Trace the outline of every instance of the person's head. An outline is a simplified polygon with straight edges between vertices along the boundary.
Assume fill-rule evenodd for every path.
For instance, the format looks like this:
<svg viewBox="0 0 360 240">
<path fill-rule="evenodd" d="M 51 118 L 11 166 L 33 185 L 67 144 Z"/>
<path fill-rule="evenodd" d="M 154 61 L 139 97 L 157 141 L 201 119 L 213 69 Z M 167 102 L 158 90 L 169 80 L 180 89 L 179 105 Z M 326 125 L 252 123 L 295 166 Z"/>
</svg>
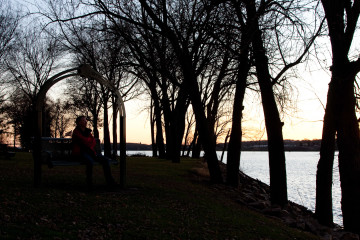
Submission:
<svg viewBox="0 0 360 240">
<path fill-rule="evenodd" d="M 86 116 L 80 116 L 76 118 L 76 122 L 75 120 L 77 126 L 81 127 L 86 128 L 87 124 L 87 120 Z"/>
</svg>

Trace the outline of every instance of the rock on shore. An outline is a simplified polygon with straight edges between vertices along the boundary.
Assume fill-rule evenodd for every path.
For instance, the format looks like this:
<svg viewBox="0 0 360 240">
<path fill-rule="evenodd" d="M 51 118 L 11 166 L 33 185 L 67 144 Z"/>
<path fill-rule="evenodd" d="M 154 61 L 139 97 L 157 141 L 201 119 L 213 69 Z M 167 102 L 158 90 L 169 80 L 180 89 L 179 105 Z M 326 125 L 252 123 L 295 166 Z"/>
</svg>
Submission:
<svg viewBox="0 0 360 240">
<path fill-rule="evenodd" d="M 271 205 L 270 198 L 270 189 L 268 185 L 256 179 L 250 177 L 240 171 L 239 172 L 239 188 L 234 188 L 229 186 L 217 184 L 218 185 L 210 185 L 213 189 L 229 196 L 238 203 L 263 214 L 269 217 L 277 219 L 282 221 L 289 226 L 313 233 L 314 234 L 325 240 L 359 240 L 359 235 L 349 232 L 344 231 L 341 226 L 334 224 L 334 227 L 329 227 L 319 224 L 314 215 L 314 213 L 305 207 L 293 202 L 289 201 L 285 207 L 275 206 L 277 205 Z M 198 178 L 200 180 L 208 179 L 209 173 L 206 162 L 202 161 L 198 166 L 192 169 L 192 171 Z M 225 180 L 226 174 L 226 165 L 222 163 L 219 163 Z"/>
</svg>

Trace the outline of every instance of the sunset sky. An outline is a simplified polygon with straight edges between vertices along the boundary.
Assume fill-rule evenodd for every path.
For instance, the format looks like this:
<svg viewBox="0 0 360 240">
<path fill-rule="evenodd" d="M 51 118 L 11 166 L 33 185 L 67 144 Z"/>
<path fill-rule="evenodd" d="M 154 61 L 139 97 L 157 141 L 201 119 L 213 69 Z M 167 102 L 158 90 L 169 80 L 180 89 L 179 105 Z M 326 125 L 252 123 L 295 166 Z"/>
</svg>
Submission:
<svg viewBox="0 0 360 240">
<path fill-rule="evenodd" d="M 296 90 L 293 91 L 291 98 L 295 104 L 287 108 L 286 113 L 281 115 L 284 123 L 283 132 L 284 139 L 302 140 L 305 139 L 321 139 L 324 111 L 325 110 L 328 87 L 331 77 L 331 73 L 329 69 L 332 64 L 332 59 L 331 50 L 328 37 L 324 35 L 322 38 L 318 38 L 316 42 L 316 51 L 312 52 L 308 60 L 301 64 L 296 69 L 296 77 L 289 80 Z M 150 144 L 151 142 L 150 130 L 148 113 L 143 110 L 144 106 L 148 106 L 148 102 L 134 100 L 125 104 L 127 116 L 127 142 L 143 143 Z M 262 108 L 259 96 L 247 90 L 246 98 L 244 104 L 243 131 L 243 140 L 245 141 L 266 139 L 265 125 Z M 355 36 L 353 41 L 350 59 L 359 57 L 355 54 L 360 52 L 359 36 Z M 218 142 L 223 142 L 223 139 L 219 139 Z"/>
<path fill-rule="evenodd" d="M 330 77 L 329 72 L 321 69 L 310 71 L 304 71 L 301 78 L 296 79 L 297 93 L 293 96 L 297 101 L 297 110 L 293 109 L 284 117 L 282 118 L 285 123 L 283 130 L 284 139 L 292 139 L 296 140 L 309 139 L 320 139 L 322 132 L 322 123 L 324 112 L 324 107 L 326 104 L 326 98 Z M 127 118 L 127 142 L 150 144 L 151 142 L 149 119 L 148 113 L 144 110 L 144 106 L 148 106 L 148 102 L 137 100 L 125 103 Z M 249 93 L 245 104 L 243 123 L 244 125 L 244 140 L 255 140 L 266 139 L 266 132 L 264 132 L 264 124 L 262 108 L 259 104 L 259 99 L 253 97 L 253 94 Z"/>
<path fill-rule="evenodd" d="M 320 139 L 322 132 L 322 121 L 324 113 L 324 107 L 326 104 L 326 98 L 330 76 L 328 69 L 331 64 L 331 56 L 327 35 L 317 42 L 318 46 L 316 54 L 316 59 L 308 62 L 300 67 L 298 73 L 299 77 L 291 81 L 297 89 L 291 98 L 297 103 L 297 108 L 288 108 L 287 114 L 282 116 L 284 123 L 283 133 L 284 139 Z M 149 105 L 149 101 L 137 100 L 133 100 L 125 103 L 127 117 L 126 121 L 127 127 L 127 142 L 151 144 L 149 120 L 148 112 L 144 108 Z M 244 132 L 243 140 L 255 140 L 266 139 L 266 135 L 262 109 L 260 102 L 259 97 L 254 97 L 254 93 L 248 93 L 244 106 L 243 130 Z M 34 1 L 29 1 L 19 0 L 20 3 L 25 5 Z M 353 48 L 358 48 L 355 39 L 353 42 Z M 354 49 L 356 54 L 360 49 Z M 321 62 L 322 67 L 316 63 Z"/>
</svg>

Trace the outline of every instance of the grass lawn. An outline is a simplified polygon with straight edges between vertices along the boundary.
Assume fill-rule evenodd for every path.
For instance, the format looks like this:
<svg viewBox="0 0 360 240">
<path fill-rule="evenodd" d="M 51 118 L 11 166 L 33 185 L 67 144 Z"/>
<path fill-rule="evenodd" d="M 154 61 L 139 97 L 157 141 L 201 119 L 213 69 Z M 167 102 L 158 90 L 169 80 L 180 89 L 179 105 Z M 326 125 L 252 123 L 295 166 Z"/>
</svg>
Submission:
<svg viewBox="0 0 360 240">
<path fill-rule="evenodd" d="M 180 164 L 175 164 L 165 160 L 142 157 L 127 157 L 127 186 L 125 190 L 107 188 L 100 165 L 94 168 L 94 189 L 91 193 L 86 191 L 85 178 L 85 166 L 47 168 L 43 166 L 42 186 L 33 188 L 33 162 L 30 153 L 17 153 L 15 158 L 10 160 L 0 159 L 0 239 L 277 239 L 319 239 L 314 236 L 289 227 L 278 221 L 264 216 L 248 209 L 235 202 L 231 197 L 191 173 L 190 169 L 197 165 L 199 160 L 182 159 Z M 112 166 L 113 175 L 118 179 L 119 171 L 117 166 Z"/>
</svg>

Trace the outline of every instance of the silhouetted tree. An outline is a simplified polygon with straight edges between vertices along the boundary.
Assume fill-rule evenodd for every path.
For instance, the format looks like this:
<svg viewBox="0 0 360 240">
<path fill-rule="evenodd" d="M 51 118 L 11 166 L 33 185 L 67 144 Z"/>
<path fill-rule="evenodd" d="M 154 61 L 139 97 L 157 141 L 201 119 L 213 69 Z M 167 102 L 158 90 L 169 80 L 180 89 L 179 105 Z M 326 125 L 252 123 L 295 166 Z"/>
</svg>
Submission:
<svg viewBox="0 0 360 240">
<path fill-rule="evenodd" d="M 324 118 L 323 135 L 321 146 L 320 157 L 318 165 L 317 178 L 316 215 L 321 223 L 332 225 L 332 211 L 331 194 L 332 168 L 334 159 L 335 141 L 336 135 L 339 152 L 339 168 L 342 194 L 342 198 L 341 202 L 342 206 L 343 220 L 345 230 L 351 231 L 360 234 L 360 218 L 359 220 L 360 208 L 358 202 L 360 194 L 360 163 L 359 126 L 356 114 L 356 102 L 354 90 L 354 85 L 356 81 L 356 76 L 360 70 L 360 59 L 353 58 L 352 54 L 351 47 L 355 33 L 360 12 L 360 1 L 352 1 L 348 0 L 344 1 L 338 0 L 334 1 L 322 0 L 322 5 L 324 10 L 327 23 L 332 52 L 332 64 L 331 69 L 332 75 L 328 90 L 327 101 Z"/>
<path fill-rule="evenodd" d="M 70 126 L 70 120 L 74 117 L 69 115 L 69 110 L 70 106 L 69 106 L 68 102 L 58 99 L 51 105 L 53 105 L 51 109 L 52 110 L 51 114 L 53 115 L 53 120 L 51 124 L 53 134 L 52 136 L 56 138 L 57 137 L 63 138 L 65 135 L 66 131 L 68 131 Z"/>
<path fill-rule="evenodd" d="M 251 41 L 251 50 L 254 60 L 254 65 L 256 69 L 256 75 L 260 90 L 264 114 L 268 140 L 271 199 L 272 203 L 284 206 L 287 202 L 286 172 L 284 146 L 282 132 L 283 123 L 281 120 L 278 107 L 284 108 L 284 99 L 288 99 L 287 92 L 290 86 L 284 74 L 289 70 L 304 60 L 318 32 L 317 26 L 315 26 L 315 31 L 309 31 L 300 17 L 308 9 L 304 6 L 309 5 L 311 1 L 306 3 L 298 1 L 284 1 L 280 2 L 266 1 L 245 0 L 240 2 L 232 1 L 233 4 L 244 4 L 243 8 L 237 7 L 238 17 L 242 15 L 246 8 L 246 24 L 242 24 L 243 27 L 242 36 L 246 33 Z M 244 73 L 250 66 L 245 64 L 248 58 L 246 55 L 242 58 L 243 70 Z M 241 42 L 245 47 L 250 43 L 246 40 Z M 252 30 L 246 32 L 247 28 Z M 236 179 L 232 181 L 236 184 Z"/>
<path fill-rule="evenodd" d="M 59 46 L 58 38 L 52 38 L 46 32 L 39 30 L 38 26 L 31 25 L 31 29 L 23 29 L 16 37 L 14 47 L 5 60 L 6 74 L 6 83 L 13 92 L 9 91 L 10 96 L 14 92 L 20 93 L 22 101 L 26 101 L 28 103 L 22 103 L 24 107 L 22 112 L 27 113 L 26 120 L 20 132 L 22 144 L 26 148 L 29 146 L 30 140 L 34 135 L 33 131 L 34 127 L 33 122 L 35 118 L 33 115 L 34 105 L 39 90 L 44 83 L 59 66 L 58 60 L 62 57 L 62 52 Z M 42 122 L 47 125 L 44 126 L 44 135 L 49 136 L 51 135 L 49 123 L 50 123 L 49 119 Z M 50 115 L 44 114 L 44 117 Z"/>
<path fill-rule="evenodd" d="M 7 52 L 11 49 L 13 43 L 16 36 L 16 31 L 18 27 L 20 19 L 20 15 L 16 12 L 11 4 L 6 0 L 0 0 L 0 64 L 2 64 L 5 56 Z M 4 70 L 1 67 L 0 70 Z"/>
<path fill-rule="evenodd" d="M 235 90 L 233 101 L 231 131 L 227 159 L 226 183 L 232 186 L 237 187 L 239 183 L 239 172 L 240 160 L 242 132 L 241 124 L 242 120 L 243 104 L 250 65 L 250 49 L 251 37 L 249 27 L 247 24 L 246 15 L 244 10 L 244 6 L 241 1 L 232 0 L 224 3 L 218 7 L 224 9 L 223 16 L 223 22 L 217 24 L 218 26 L 213 33 L 220 43 L 221 42 L 224 48 L 228 49 L 236 60 L 235 68 L 233 76 L 234 80 Z"/>
<path fill-rule="evenodd" d="M 77 14 L 76 10 L 71 3 L 60 5 L 53 3 L 49 3 L 49 12 L 47 15 L 52 21 L 57 22 L 60 28 L 62 37 L 62 42 L 66 50 L 72 54 L 74 64 L 77 65 L 86 63 L 96 70 L 112 83 L 116 88 L 120 89 L 124 101 L 134 98 L 138 95 L 138 91 L 136 79 L 129 77 L 126 71 L 125 61 L 129 62 L 124 55 L 127 50 L 127 46 L 121 42 L 116 34 L 113 34 L 112 25 L 102 18 L 91 17 L 74 19 L 71 21 L 61 21 L 62 18 L 71 19 Z M 116 109 L 116 96 L 106 87 L 92 81 L 86 81 L 82 83 L 95 85 L 87 87 L 97 96 L 92 98 L 95 104 L 102 103 L 103 121 L 104 155 L 110 157 L 111 155 L 110 132 L 109 121 L 110 123 L 109 110 L 111 108 L 110 101 L 113 106 L 112 110 Z M 97 127 L 100 111 L 94 104 L 89 102 L 88 96 L 80 95 L 85 97 L 90 107 L 93 117 L 94 135 L 99 138 Z M 113 112 L 113 123 L 112 127 L 113 137 L 113 157 L 116 157 L 117 147 L 117 114 Z M 96 98 L 102 97 L 101 102 Z"/>
<path fill-rule="evenodd" d="M 210 16 L 202 4 L 197 2 L 192 4 L 183 5 L 186 9 L 182 9 L 182 14 L 178 17 L 180 17 L 188 13 L 194 14 L 191 19 L 192 21 L 187 22 L 187 29 L 191 30 L 195 30 L 193 34 L 191 34 L 193 42 L 188 41 L 189 39 L 183 37 L 178 34 L 183 32 L 176 28 L 175 22 L 166 22 L 155 13 L 155 9 L 151 9 L 154 5 L 150 5 L 144 0 L 140 0 L 141 5 L 162 31 L 162 33 L 169 41 L 176 55 L 180 65 L 183 77 L 182 87 L 189 95 L 196 119 L 201 141 L 205 152 L 205 157 L 207 161 L 210 174 L 211 181 L 217 183 L 222 182 L 222 178 L 216 153 L 213 129 L 209 129 L 209 123 L 206 118 L 204 106 L 202 104 L 201 95 L 197 79 L 198 73 L 196 70 L 197 62 L 193 60 L 197 60 L 197 55 L 199 48 L 204 41 L 206 34 L 203 29 L 196 29 L 195 26 L 200 26 L 205 24 L 209 20 Z M 163 5 L 162 11 L 168 11 L 164 0 Z M 194 12 L 192 7 L 196 7 L 196 12 Z"/>
</svg>

